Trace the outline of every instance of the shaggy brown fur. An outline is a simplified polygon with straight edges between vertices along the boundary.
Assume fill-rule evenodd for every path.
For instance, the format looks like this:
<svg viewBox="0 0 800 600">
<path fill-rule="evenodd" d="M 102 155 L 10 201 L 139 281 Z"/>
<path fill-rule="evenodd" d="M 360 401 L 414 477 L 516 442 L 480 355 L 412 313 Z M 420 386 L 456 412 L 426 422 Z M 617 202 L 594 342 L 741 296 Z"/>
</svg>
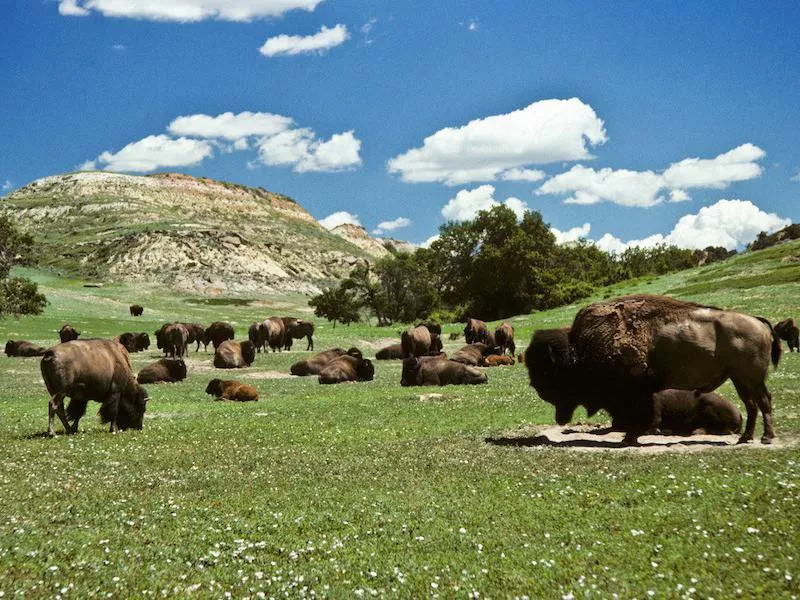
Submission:
<svg viewBox="0 0 800 600">
<path fill-rule="evenodd" d="M 442 343 L 439 335 L 433 334 L 424 326 L 420 326 L 404 331 L 401 335 L 401 345 L 403 357 L 420 356 L 439 353 L 442 349 Z"/>
<path fill-rule="evenodd" d="M 514 338 L 514 328 L 507 322 L 505 322 L 496 328 L 494 335 L 496 345 L 500 347 L 504 353 L 508 351 L 513 358 L 516 348 Z"/>
<path fill-rule="evenodd" d="M 267 345 L 273 352 L 282 351 L 284 345 L 285 327 L 281 318 L 277 317 L 270 317 L 261 323 L 260 328 L 260 333 L 263 338 L 265 352 Z"/>
<path fill-rule="evenodd" d="M 187 345 L 196 344 L 196 352 L 199 352 L 199 347 L 202 343 L 206 349 L 209 342 L 206 340 L 205 329 L 201 324 L 191 323 L 181 323 L 186 329 L 188 333 Z"/>
<path fill-rule="evenodd" d="M 428 329 L 431 334 L 435 334 L 441 336 L 442 332 L 441 325 L 433 321 L 425 321 L 416 325 L 416 327 L 424 327 Z"/>
<path fill-rule="evenodd" d="M 477 319 L 468 318 L 464 331 L 465 339 L 468 345 L 477 342 L 486 343 L 488 333 L 488 329 L 485 322 Z"/>
<path fill-rule="evenodd" d="M 226 340 L 220 344 L 216 350 L 213 363 L 216 368 L 224 369 L 249 367 L 255 359 L 256 352 L 255 349 L 250 341 L 237 342 L 232 340 Z"/>
<path fill-rule="evenodd" d="M 170 359 L 162 358 L 155 362 L 148 365 L 141 369 L 137 376 L 137 381 L 141 384 L 170 383 L 178 382 L 184 380 L 187 375 L 187 370 L 185 362 L 181 359 Z"/>
<path fill-rule="evenodd" d="M 514 357 L 505 355 L 500 356 L 496 355 L 490 355 L 484 358 L 484 365 L 488 367 L 508 366 L 512 366 L 515 364 Z"/>
<path fill-rule="evenodd" d="M 482 366 L 484 363 L 484 358 L 489 355 L 496 353 L 496 349 L 482 343 L 474 343 L 463 347 L 451 356 L 451 360 L 470 366 Z"/>
<path fill-rule="evenodd" d="M 389 360 L 402 359 L 403 355 L 402 344 L 395 344 L 386 347 L 378 351 L 374 357 L 378 360 Z"/>
<path fill-rule="evenodd" d="M 77 331 L 74 328 L 65 323 L 59 331 L 59 336 L 62 343 L 68 341 L 77 340 L 81 333 Z"/>
<path fill-rule="evenodd" d="M 217 399 L 222 400 L 240 402 L 258 401 L 259 397 L 258 392 L 255 387 L 232 380 L 228 380 L 212 379 L 207 386 L 205 393 L 215 396 Z"/>
<path fill-rule="evenodd" d="M 307 342 L 307 351 L 314 349 L 313 336 L 315 330 L 315 326 L 313 322 L 292 317 L 281 317 L 285 327 L 284 346 L 285 350 L 291 350 L 294 339 L 299 339 L 306 338 Z"/>
<path fill-rule="evenodd" d="M 46 350 L 46 349 L 27 341 L 22 340 L 16 341 L 12 340 L 8 340 L 5 346 L 5 354 L 9 357 L 32 357 L 43 356 Z"/>
<path fill-rule="evenodd" d="M 488 379 L 485 373 L 476 368 L 446 359 L 432 360 L 433 357 L 425 357 L 421 358 L 412 357 L 404 359 L 401 380 L 401 386 L 434 386 L 480 384 L 487 383 Z"/>
<path fill-rule="evenodd" d="M 235 336 L 234 328 L 231 324 L 223 322 L 213 322 L 205 331 L 205 344 L 212 343 L 215 350 L 226 340 L 233 340 Z"/>
<path fill-rule="evenodd" d="M 374 377 L 374 367 L 371 361 L 360 356 L 355 356 L 347 354 L 331 360 L 319 373 L 318 380 L 320 384 L 333 384 L 354 381 L 371 381 Z"/>
<path fill-rule="evenodd" d="M 142 316 L 143 312 L 143 307 L 140 305 L 132 305 L 129 308 L 130 315 L 136 317 Z"/>
<path fill-rule="evenodd" d="M 185 326 L 180 323 L 173 323 L 166 327 L 163 333 L 163 342 L 165 352 L 172 358 L 180 358 L 186 355 L 189 335 L 188 331 Z"/>
<path fill-rule="evenodd" d="M 794 318 L 790 318 L 779 322 L 775 325 L 774 329 L 779 338 L 787 342 L 790 352 L 795 351 L 800 352 L 800 331 Z"/>
<path fill-rule="evenodd" d="M 341 348 L 334 348 L 314 355 L 308 359 L 299 361 L 293 364 L 290 369 L 292 375 L 301 376 L 318 375 L 326 365 L 333 360 L 346 354 L 360 358 L 363 354 L 356 348 L 351 348 L 346 351 Z"/>
</svg>

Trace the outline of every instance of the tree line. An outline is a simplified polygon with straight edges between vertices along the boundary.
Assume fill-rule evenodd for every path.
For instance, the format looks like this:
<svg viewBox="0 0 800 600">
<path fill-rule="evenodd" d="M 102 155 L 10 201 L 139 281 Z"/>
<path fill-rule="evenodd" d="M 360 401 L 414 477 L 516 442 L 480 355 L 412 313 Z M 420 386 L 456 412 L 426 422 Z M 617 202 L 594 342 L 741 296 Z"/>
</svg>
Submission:
<svg viewBox="0 0 800 600">
<path fill-rule="evenodd" d="M 12 315 L 16 316 L 28 314 L 35 315 L 41 314 L 47 302 L 45 296 L 39 293 L 37 284 L 25 278 L 17 277 L 10 277 L 11 268 L 15 265 L 24 265 L 29 264 L 33 255 L 34 242 L 31 236 L 18 231 L 7 215 L 0 215 L 0 317 Z"/>
</svg>

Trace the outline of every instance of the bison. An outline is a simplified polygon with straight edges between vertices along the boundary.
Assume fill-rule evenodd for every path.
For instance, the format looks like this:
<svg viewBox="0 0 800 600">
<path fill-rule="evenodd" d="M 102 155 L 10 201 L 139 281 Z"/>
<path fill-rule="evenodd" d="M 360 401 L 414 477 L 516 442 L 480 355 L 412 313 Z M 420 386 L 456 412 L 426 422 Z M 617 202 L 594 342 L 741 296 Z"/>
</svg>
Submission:
<svg viewBox="0 0 800 600">
<path fill-rule="evenodd" d="M 262 323 L 258 322 L 254 322 L 249 326 L 248 331 L 248 337 L 249 341 L 253 344 L 256 349 L 257 353 L 260 353 L 264 344 L 264 337 L 262 334 Z"/>
<path fill-rule="evenodd" d="M 68 324 L 64 324 L 58 332 L 60 339 L 62 343 L 69 341 L 77 340 L 80 335 L 80 332 L 76 331 L 73 327 Z"/>
<path fill-rule="evenodd" d="M 484 366 L 488 367 L 507 366 L 513 366 L 515 363 L 513 356 L 501 355 L 490 355 L 485 357 L 483 362 Z"/>
<path fill-rule="evenodd" d="M 199 348 L 202 343 L 204 346 L 204 350 L 207 349 L 208 341 L 206 337 L 205 329 L 202 325 L 194 323 L 181 323 L 186 329 L 188 333 L 187 345 L 196 344 L 196 352 L 199 352 Z"/>
<path fill-rule="evenodd" d="M 221 400 L 241 402 L 256 401 L 259 399 L 258 392 L 255 387 L 232 380 L 222 380 L 214 378 L 210 381 L 206 388 L 205 393 L 212 395 Z"/>
<path fill-rule="evenodd" d="M 477 319 L 468 318 L 464 331 L 465 339 L 468 345 L 477 342 L 486 343 L 488 333 L 488 329 L 485 322 Z"/>
<path fill-rule="evenodd" d="M 441 336 L 442 332 L 442 329 L 440 324 L 433 321 L 424 321 L 416 325 L 416 327 L 424 327 L 428 329 L 431 334 L 435 334 Z"/>
<path fill-rule="evenodd" d="M 136 352 L 135 339 L 135 334 L 130 332 L 126 332 L 119 335 L 114 339 L 119 343 L 130 353 Z"/>
<path fill-rule="evenodd" d="M 184 325 L 180 323 L 174 323 L 167 326 L 163 332 L 163 340 L 164 350 L 171 358 L 180 357 L 186 355 L 189 335 L 188 331 Z"/>
<path fill-rule="evenodd" d="M 318 380 L 320 384 L 333 384 L 356 381 L 371 381 L 374 377 L 374 367 L 371 361 L 362 357 L 359 352 L 356 356 L 350 354 L 346 354 L 335 358 L 325 365 L 319 373 Z"/>
<path fill-rule="evenodd" d="M 277 317 L 270 317 L 261 323 L 260 328 L 261 335 L 264 341 L 264 348 L 265 352 L 268 345 L 272 352 L 282 351 L 284 345 L 285 327 L 281 318 Z"/>
<path fill-rule="evenodd" d="M 402 359 L 403 355 L 402 344 L 395 344 L 386 347 L 378 351 L 374 357 L 378 360 L 387 360 Z"/>
<path fill-rule="evenodd" d="M 185 362 L 181 359 L 170 359 L 162 358 L 155 362 L 148 365 L 141 369 L 137 376 L 137 380 L 140 384 L 173 383 L 181 381 L 185 379 L 187 375 L 187 368 Z"/>
<path fill-rule="evenodd" d="M 46 349 L 36 345 L 28 341 L 20 340 L 8 340 L 5 346 L 5 354 L 9 357 L 34 357 L 43 356 L 46 350 Z"/>
<path fill-rule="evenodd" d="M 206 346 L 211 343 L 216 351 L 223 342 L 227 340 L 233 340 L 235 336 L 234 328 L 231 324 L 224 322 L 214 322 L 204 331 L 204 342 Z"/>
<path fill-rule="evenodd" d="M 213 362 L 214 367 L 222 369 L 235 368 L 243 368 L 248 367 L 254 362 L 256 354 L 255 348 L 249 340 L 240 342 L 230 340 L 226 340 L 220 344 L 216 350 Z"/>
<path fill-rule="evenodd" d="M 514 338 L 514 328 L 507 322 L 505 322 L 496 328 L 494 335 L 495 345 L 501 347 L 504 354 L 507 350 L 513 358 L 516 349 Z"/>
<path fill-rule="evenodd" d="M 404 331 L 401 335 L 401 346 L 404 359 L 413 356 L 422 356 L 430 354 L 437 354 L 441 351 L 443 346 L 439 335 L 431 333 L 426 326 L 420 326 Z"/>
<path fill-rule="evenodd" d="M 299 339 L 306 338 L 307 342 L 307 350 L 314 350 L 313 335 L 315 330 L 315 326 L 312 322 L 292 317 L 281 317 L 285 328 L 284 349 L 291 350 L 294 339 Z"/>
<path fill-rule="evenodd" d="M 134 335 L 134 344 L 135 352 L 143 351 L 148 349 L 150 345 L 150 340 L 149 335 L 145 332 L 141 332 Z"/>
<path fill-rule="evenodd" d="M 41 362 L 41 373 L 50 397 L 49 408 L 48 435 L 54 436 L 54 415 L 58 415 L 67 434 L 77 433 L 79 421 L 84 414 L 89 401 L 93 400 L 102 403 L 99 412 L 103 423 L 110 423 L 111 432 L 128 429 L 142 429 L 148 395 L 145 389 L 138 384 L 133 374 L 129 357 L 124 348 L 114 340 L 91 339 L 71 341 L 59 344 L 46 351 Z M 69 397 L 70 401 L 66 411 L 63 402 L 65 397 Z"/>
<path fill-rule="evenodd" d="M 485 363 L 485 357 L 497 353 L 496 349 L 482 343 L 474 343 L 463 347 L 452 355 L 451 360 L 470 366 L 483 366 Z"/>
<path fill-rule="evenodd" d="M 404 359 L 401 377 L 401 386 L 434 386 L 476 384 L 487 383 L 488 379 L 486 374 L 475 368 L 450 360 L 434 360 L 423 358 L 412 357 Z"/>
<path fill-rule="evenodd" d="M 525 357 L 531 384 L 542 399 L 556 407 L 556 422 L 562 425 L 569 422 L 575 409 L 582 404 L 590 415 L 603 408 L 626 427 L 625 443 L 636 443 L 638 437 L 652 425 L 655 413 L 653 394 L 668 388 L 711 392 L 730 377 L 747 410 L 747 420 L 739 443 L 752 441 L 758 410 L 763 414 L 764 428 L 762 443 L 769 444 L 774 437 L 770 394 L 765 383 L 770 362 L 777 368 L 781 351 L 780 344 L 768 320 L 738 313 L 655 295 L 635 295 L 592 304 L 578 312 L 570 329 L 536 330 Z"/>
<path fill-rule="evenodd" d="M 794 318 L 791 318 L 780 321 L 775 325 L 774 329 L 779 338 L 787 342 L 790 352 L 795 351 L 800 352 L 800 331 Z"/>
<path fill-rule="evenodd" d="M 363 354 L 356 348 L 351 348 L 346 351 L 341 348 L 336 348 L 318 353 L 308 359 L 299 361 L 293 364 L 290 368 L 290 374 L 299 376 L 317 375 L 328 363 L 337 358 L 346 354 L 356 357 L 361 358 Z"/>
<path fill-rule="evenodd" d="M 131 305 L 129 308 L 130 315 L 134 317 L 138 317 L 142 316 L 143 312 L 143 306 L 139 305 L 134 304 L 136 305 Z"/>
</svg>

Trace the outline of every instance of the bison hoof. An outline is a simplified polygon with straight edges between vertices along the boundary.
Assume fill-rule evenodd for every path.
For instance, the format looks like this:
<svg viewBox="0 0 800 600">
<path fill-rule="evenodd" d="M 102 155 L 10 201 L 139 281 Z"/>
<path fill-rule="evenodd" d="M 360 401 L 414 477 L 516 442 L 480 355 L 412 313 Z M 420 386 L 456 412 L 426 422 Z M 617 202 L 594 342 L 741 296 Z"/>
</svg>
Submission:
<svg viewBox="0 0 800 600">
<path fill-rule="evenodd" d="M 752 443 L 752 438 L 741 436 L 737 442 L 737 445 L 747 444 Z"/>
<path fill-rule="evenodd" d="M 762 437 L 761 440 L 762 445 L 771 445 L 773 442 L 773 438 L 771 437 Z"/>
</svg>

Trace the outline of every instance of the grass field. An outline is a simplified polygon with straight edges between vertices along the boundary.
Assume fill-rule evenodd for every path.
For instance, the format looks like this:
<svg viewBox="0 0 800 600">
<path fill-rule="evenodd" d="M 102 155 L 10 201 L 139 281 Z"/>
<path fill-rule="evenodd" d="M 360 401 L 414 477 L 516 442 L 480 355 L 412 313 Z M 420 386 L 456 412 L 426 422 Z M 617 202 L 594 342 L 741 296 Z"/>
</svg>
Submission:
<svg viewBox="0 0 800 600">
<path fill-rule="evenodd" d="M 252 368 L 225 374 L 257 386 L 261 401 L 244 406 L 213 401 L 203 393 L 208 380 L 220 374 L 211 367 L 212 353 L 190 353 L 188 379 L 180 384 L 151 386 L 144 431 L 111 435 L 90 412 L 77 436 L 46 439 L 47 401 L 37 359 L 0 358 L 0 590 L 5 597 L 144 597 L 178 595 L 250 597 L 607 597 L 788 598 L 800 595 L 800 391 L 800 354 L 784 353 L 780 368 L 770 376 L 778 445 L 723 447 L 702 452 L 669 451 L 651 456 L 623 449 L 588 453 L 565 448 L 489 444 L 486 437 L 510 438 L 537 425 L 553 424 L 553 409 L 535 396 L 522 366 L 490 370 L 486 387 L 400 388 L 400 363 L 377 361 L 374 382 L 321 387 L 314 378 L 285 378 L 291 363 L 307 355 L 300 340 L 291 353 L 259 355 Z M 56 330 L 67 321 L 88 337 L 107 337 L 126 331 L 154 331 L 163 321 L 231 321 L 242 338 L 250 322 L 275 314 L 304 315 L 301 298 L 202 301 L 155 290 L 122 287 L 84 288 L 81 283 L 27 270 L 41 285 L 51 303 L 42 317 L 0 321 L 0 339 L 28 339 L 47 346 L 57 341 Z M 798 313 L 800 243 L 795 242 L 700 269 L 603 289 L 593 300 L 633 292 L 665 293 L 777 319 Z M 381 329 L 367 325 L 345 327 L 319 323 L 316 349 L 356 345 L 367 355 L 395 339 L 401 326 Z M 522 349 L 535 328 L 567 325 L 581 304 L 512 319 Z M 132 356 L 137 369 L 159 356 L 153 349 Z M 134 301 L 145 306 L 144 318 L 131 318 L 126 307 Z M 728 383 L 720 391 L 735 400 Z M 464 342 L 446 342 L 448 352 Z M 431 391 L 442 397 L 420 399 Z"/>
</svg>

